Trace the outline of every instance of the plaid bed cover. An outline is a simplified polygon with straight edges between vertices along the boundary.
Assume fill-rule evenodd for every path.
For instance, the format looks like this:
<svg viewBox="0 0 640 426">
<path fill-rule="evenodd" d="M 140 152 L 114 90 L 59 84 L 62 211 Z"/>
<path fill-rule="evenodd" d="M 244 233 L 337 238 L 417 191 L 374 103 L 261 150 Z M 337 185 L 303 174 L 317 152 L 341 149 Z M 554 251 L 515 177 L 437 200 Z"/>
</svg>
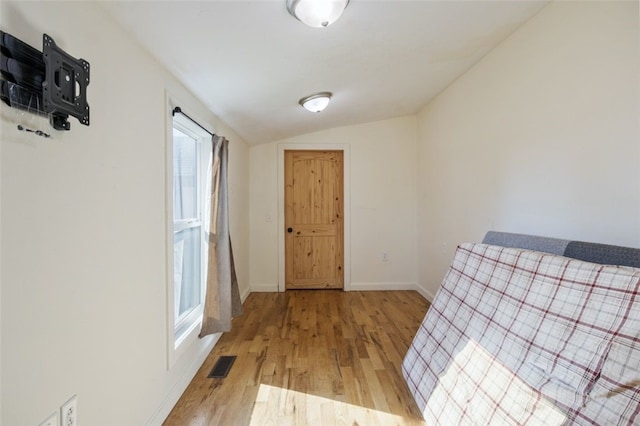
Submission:
<svg viewBox="0 0 640 426">
<path fill-rule="evenodd" d="M 403 375 L 428 425 L 447 424 L 572 424 L 627 425 L 640 423 L 640 269 L 598 265 L 543 253 L 481 244 L 463 244 L 458 247 L 452 263 L 434 300 L 402 363 Z"/>
</svg>

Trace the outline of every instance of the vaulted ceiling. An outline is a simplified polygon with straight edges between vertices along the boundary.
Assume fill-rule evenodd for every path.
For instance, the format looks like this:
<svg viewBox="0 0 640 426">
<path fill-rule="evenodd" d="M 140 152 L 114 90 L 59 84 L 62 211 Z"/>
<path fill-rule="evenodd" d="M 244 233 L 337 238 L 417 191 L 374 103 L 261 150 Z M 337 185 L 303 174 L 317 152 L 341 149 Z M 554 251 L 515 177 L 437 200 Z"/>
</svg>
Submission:
<svg viewBox="0 0 640 426">
<path fill-rule="evenodd" d="M 102 1 L 101 6 L 205 104 L 210 110 L 233 128 L 252 146 L 324 129 L 413 114 L 546 5 L 547 1 L 451 1 L 351 0 L 342 17 L 334 24 L 324 29 L 310 28 L 290 16 L 285 7 L 285 0 L 231 1 Z M 300 98 L 318 91 L 331 91 L 334 95 L 327 109 L 320 113 L 310 113 L 297 105 Z"/>
</svg>

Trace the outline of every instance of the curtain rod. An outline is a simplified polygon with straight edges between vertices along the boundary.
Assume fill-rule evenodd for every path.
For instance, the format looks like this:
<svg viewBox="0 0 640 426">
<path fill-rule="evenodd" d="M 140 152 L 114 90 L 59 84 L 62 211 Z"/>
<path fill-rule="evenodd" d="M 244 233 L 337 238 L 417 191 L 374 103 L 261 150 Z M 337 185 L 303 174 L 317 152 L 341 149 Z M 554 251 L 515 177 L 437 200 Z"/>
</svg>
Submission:
<svg viewBox="0 0 640 426">
<path fill-rule="evenodd" d="M 195 120 L 188 115 L 182 111 L 180 107 L 176 106 L 173 110 L 172 112 L 172 116 L 175 116 L 176 113 L 182 114 L 184 116 L 198 126 L 209 134 L 209 135 L 213 136 L 215 135 Z"/>
</svg>

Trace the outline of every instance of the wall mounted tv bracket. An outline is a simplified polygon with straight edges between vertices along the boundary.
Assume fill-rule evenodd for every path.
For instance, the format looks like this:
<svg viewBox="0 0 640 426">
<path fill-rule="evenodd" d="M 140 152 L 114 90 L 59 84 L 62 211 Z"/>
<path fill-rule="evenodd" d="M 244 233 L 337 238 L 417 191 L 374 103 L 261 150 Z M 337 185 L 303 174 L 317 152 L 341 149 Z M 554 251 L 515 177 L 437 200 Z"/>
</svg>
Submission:
<svg viewBox="0 0 640 426">
<path fill-rule="evenodd" d="M 41 52 L 9 34 L 0 31 L 0 71 L 2 79 L 0 83 L 0 99 L 10 106 L 50 117 L 50 123 L 56 130 L 70 130 L 70 124 L 68 120 L 69 115 L 77 118 L 80 123 L 89 126 L 89 106 L 86 99 L 86 90 L 89 83 L 90 64 L 85 60 L 74 58 L 59 48 L 50 36 L 43 34 L 43 51 Z"/>
</svg>

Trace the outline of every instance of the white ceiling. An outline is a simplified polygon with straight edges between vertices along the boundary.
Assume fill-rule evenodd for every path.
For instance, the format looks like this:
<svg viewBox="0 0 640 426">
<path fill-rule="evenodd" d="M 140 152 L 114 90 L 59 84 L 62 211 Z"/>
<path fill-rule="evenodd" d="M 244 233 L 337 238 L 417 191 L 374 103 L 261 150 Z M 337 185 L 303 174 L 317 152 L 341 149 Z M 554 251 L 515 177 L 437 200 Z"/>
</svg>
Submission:
<svg viewBox="0 0 640 426">
<path fill-rule="evenodd" d="M 521 25 L 545 6 L 548 1 L 452 1 L 352 0 L 339 21 L 324 29 L 310 28 L 290 16 L 286 10 L 284 0 L 232 1 L 105 1 L 100 4 L 110 14 L 207 106 L 251 145 L 269 142 L 324 129 L 413 114 Z M 297 104 L 300 98 L 318 91 L 332 91 L 334 96 L 327 109 L 320 113 L 310 113 Z"/>
</svg>

